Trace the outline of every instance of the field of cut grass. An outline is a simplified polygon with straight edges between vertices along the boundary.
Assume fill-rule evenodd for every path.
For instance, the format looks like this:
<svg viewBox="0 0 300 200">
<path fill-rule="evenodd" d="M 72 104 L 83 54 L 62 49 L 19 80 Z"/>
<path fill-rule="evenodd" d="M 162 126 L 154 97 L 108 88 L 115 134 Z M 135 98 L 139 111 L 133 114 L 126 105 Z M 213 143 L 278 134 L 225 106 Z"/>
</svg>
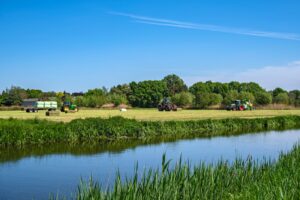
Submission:
<svg viewBox="0 0 300 200">
<path fill-rule="evenodd" d="M 42 119 L 47 119 L 55 121 L 59 121 L 68 122 L 74 119 L 83 118 L 97 117 L 106 118 L 116 116 L 122 116 L 122 117 L 140 120 L 179 120 L 192 120 L 214 118 L 212 119 L 233 118 L 247 118 L 266 117 L 270 117 L 288 115 L 300 115 L 300 110 L 266 110 L 244 111 L 237 111 L 215 110 L 183 110 L 175 112 L 159 112 L 155 109 L 131 109 L 126 112 L 121 112 L 117 110 L 90 109 L 92 110 L 81 110 L 77 113 L 60 113 L 60 116 L 53 116 L 49 117 L 45 116 L 45 111 L 40 111 L 37 113 L 27 113 L 23 111 L 0 111 L 0 118 L 6 118 L 29 119 L 37 118 Z"/>
<path fill-rule="evenodd" d="M 83 118 L 99 117 L 106 118 L 116 116 L 120 116 L 133 119 L 142 120 L 152 121 L 161 120 L 165 121 L 168 120 L 195 120 L 213 118 L 211 119 L 234 118 L 249 118 L 266 117 L 270 117 L 288 115 L 300 115 L 300 110 L 266 110 L 244 111 L 237 111 L 215 110 L 183 110 L 175 112 L 159 112 L 155 109 L 131 109 L 126 112 L 121 112 L 118 110 L 110 110 L 94 109 L 92 110 L 81 110 L 77 113 L 60 113 L 60 116 L 53 116 L 49 117 L 45 116 L 45 111 L 40 111 L 37 113 L 27 113 L 24 111 L 0 111 L 0 118 L 32 119 L 36 118 L 41 119 L 47 119 L 55 121 L 59 121 L 68 122 L 74 119 Z"/>
</svg>

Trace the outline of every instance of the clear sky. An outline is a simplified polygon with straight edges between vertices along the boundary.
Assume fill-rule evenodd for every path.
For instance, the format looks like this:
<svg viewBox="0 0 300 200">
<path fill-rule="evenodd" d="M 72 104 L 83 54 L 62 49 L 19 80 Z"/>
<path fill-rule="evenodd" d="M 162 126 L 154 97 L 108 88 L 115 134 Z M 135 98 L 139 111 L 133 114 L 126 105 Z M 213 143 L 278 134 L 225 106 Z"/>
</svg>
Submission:
<svg viewBox="0 0 300 200">
<path fill-rule="evenodd" d="M 99 1 L 53 0 L 22 1 L 6 0 L 0 0 L 0 91 L 13 85 L 31 88 L 60 91 L 64 90 L 73 91 L 85 91 L 90 88 L 106 86 L 110 87 L 116 84 L 133 81 L 162 79 L 166 74 L 174 73 L 180 76 L 190 85 L 195 82 L 211 80 L 216 81 L 254 81 L 258 82 L 267 89 L 272 89 L 278 86 L 288 89 L 300 89 L 300 0 L 294 0 L 230 0 L 225 1 L 207 0 L 103 0 Z"/>
</svg>

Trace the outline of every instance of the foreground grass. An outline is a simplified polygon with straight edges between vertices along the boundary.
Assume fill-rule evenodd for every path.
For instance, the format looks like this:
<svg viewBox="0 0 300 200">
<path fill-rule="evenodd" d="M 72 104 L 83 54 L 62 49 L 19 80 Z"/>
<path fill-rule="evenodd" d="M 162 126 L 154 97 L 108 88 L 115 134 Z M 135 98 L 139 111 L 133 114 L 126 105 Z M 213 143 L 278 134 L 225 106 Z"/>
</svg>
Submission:
<svg viewBox="0 0 300 200">
<path fill-rule="evenodd" d="M 106 119 L 98 118 L 79 119 L 66 123 L 35 119 L 31 120 L 5 119 L 0 119 L 0 146 L 20 146 L 30 144 L 43 144 L 66 143 L 74 143 L 97 142 L 104 140 L 135 139 L 148 139 L 164 137 L 169 138 L 179 138 L 189 136 L 202 136 L 225 135 L 247 132 L 283 129 L 296 128 L 300 128 L 300 116 L 281 116 L 279 117 L 246 119 L 232 118 L 227 119 L 179 121 L 139 121 L 132 119 L 128 119 L 120 117 L 114 117 Z"/>
<path fill-rule="evenodd" d="M 285 155 L 282 154 L 277 162 L 266 161 L 260 164 L 250 159 L 246 161 L 240 160 L 236 160 L 233 165 L 221 161 L 215 166 L 201 164 L 194 167 L 178 162 L 173 170 L 170 170 L 169 164 L 163 156 L 161 170 L 149 170 L 139 177 L 137 171 L 133 177 L 122 183 L 120 176 L 117 176 L 113 188 L 109 190 L 101 187 L 98 183 L 91 181 L 87 183 L 82 182 L 78 187 L 77 193 L 75 199 L 80 200 L 102 200 L 125 199 L 136 200 L 141 199 L 145 200 L 150 199 L 166 199 L 170 200 L 181 199 L 258 199 L 285 199 L 290 200 L 295 199 L 300 199 L 300 146 L 294 148 L 291 152 Z"/>
<path fill-rule="evenodd" d="M 176 120 L 195 120 L 213 118 L 211 119 L 234 118 L 248 118 L 267 117 L 271 117 L 287 115 L 300 115 L 300 110 L 263 110 L 245 111 L 241 112 L 237 111 L 235 112 L 231 112 L 223 110 L 184 110 L 176 112 L 159 112 L 155 109 L 131 109 L 126 112 L 121 112 L 118 110 L 105 110 L 95 109 L 93 110 L 81 110 L 77 113 L 67 113 L 69 114 L 62 113 L 58 116 L 49 117 L 45 116 L 45 111 L 41 111 L 38 113 L 27 113 L 23 111 L 0 111 L 0 117 L 5 119 L 9 118 L 26 119 L 35 119 L 33 118 L 46 119 L 56 121 L 69 122 L 75 119 L 96 117 L 107 118 L 117 116 L 121 116 L 125 118 L 141 120 L 147 121 Z"/>
</svg>

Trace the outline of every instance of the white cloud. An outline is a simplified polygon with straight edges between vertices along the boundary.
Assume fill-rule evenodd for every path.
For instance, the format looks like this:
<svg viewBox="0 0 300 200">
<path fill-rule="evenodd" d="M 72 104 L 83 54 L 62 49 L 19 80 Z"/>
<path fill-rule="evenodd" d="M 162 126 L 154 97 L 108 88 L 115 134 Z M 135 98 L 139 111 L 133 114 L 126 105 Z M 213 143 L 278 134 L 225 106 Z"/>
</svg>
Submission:
<svg viewBox="0 0 300 200">
<path fill-rule="evenodd" d="M 219 32 L 235 34 L 252 36 L 278 39 L 295 40 L 300 41 L 300 34 L 288 33 L 272 32 L 256 30 L 250 30 L 238 28 L 234 28 L 215 25 L 186 22 L 167 19 L 155 18 L 151 17 L 143 16 L 127 13 L 113 12 L 109 12 L 109 14 L 122 16 L 130 18 L 134 20 L 135 22 L 147 24 L 160 26 L 164 26 L 180 28 L 189 29 L 201 30 L 208 31 Z"/>
<path fill-rule="evenodd" d="M 300 89 L 300 61 L 296 61 L 283 66 L 268 66 L 257 69 L 252 69 L 235 73 L 220 73 L 216 75 L 204 76 L 199 76 L 185 77 L 184 80 L 190 85 L 196 82 L 201 81 L 209 81 L 207 80 L 222 82 L 238 81 L 243 82 L 257 82 L 263 87 L 269 90 L 273 89 L 277 87 L 281 87 L 288 90 Z"/>
</svg>

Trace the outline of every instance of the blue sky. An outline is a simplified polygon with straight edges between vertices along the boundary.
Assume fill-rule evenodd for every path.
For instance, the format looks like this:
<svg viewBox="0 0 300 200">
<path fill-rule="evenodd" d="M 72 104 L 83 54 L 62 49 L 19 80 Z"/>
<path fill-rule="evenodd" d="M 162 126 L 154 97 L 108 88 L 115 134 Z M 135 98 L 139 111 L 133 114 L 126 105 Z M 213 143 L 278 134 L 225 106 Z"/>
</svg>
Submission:
<svg viewBox="0 0 300 200">
<path fill-rule="evenodd" d="M 0 91 L 14 84 L 26 88 L 61 91 L 85 91 L 90 88 L 106 86 L 110 87 L 119 83 L 125 83 L 133 81 L 160 79 L 168 74 L 174 73 L 180 76 L 190 85 L 195 82 L 209 80 L 226 82 L 233 80 L 258 82 L 268 90 L 278 86 L 291 90 L 300 87 L 300 14 L 300 1 L 294 0 L 285 1 L 279 0 L 267 1 L 256 0 L 234 1 L 202 1 L 166 0 L 162 1 L 154 0 L 122 0 L 80 1 L 72 0 L 64 1 L 52 0 L 34 1 L 28 0 L 24 1 L 0 0 Z"/>
</svg>

